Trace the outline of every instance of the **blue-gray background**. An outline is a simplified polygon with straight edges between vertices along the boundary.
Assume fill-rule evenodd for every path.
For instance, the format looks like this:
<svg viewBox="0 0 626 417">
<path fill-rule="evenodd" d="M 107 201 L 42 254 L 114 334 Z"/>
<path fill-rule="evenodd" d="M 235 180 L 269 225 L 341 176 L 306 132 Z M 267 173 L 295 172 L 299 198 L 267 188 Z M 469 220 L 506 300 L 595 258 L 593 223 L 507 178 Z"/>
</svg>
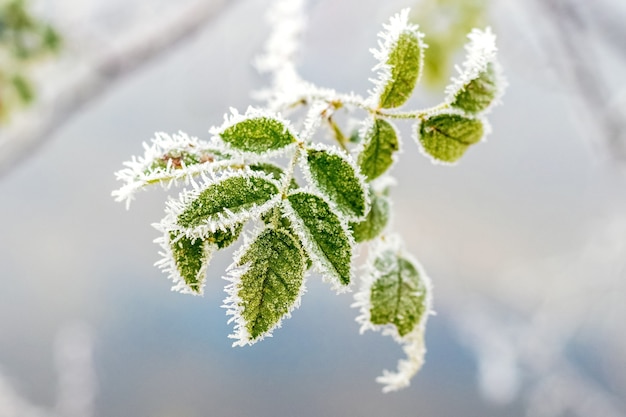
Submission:
<svg viewBox="0 0 626 417">
<path fill-rule="evenodd" d="M 506 26 L 494 30 L 504 32 L 501 47 L 510 87 L 501 106 L 490 117 L 494 132 L 486 142 L 473 148 L 456 168 L 435 166 L 422 157 L 410 137 L 410 124 L 403 125 L 403 155 L 395 171 L 399 185 L 394 191 L 397 226 L 434 281 L 437 316 L 431 318 L 427 333 L 427 363 L 408 390 L 384 395 L 374 380 L 383 368 L 392 369 L 403 352 L 388 338 L 373 333 L 359 336 L 351 294 L 337 296 L 315 276 L 311 276 L 302 305 L 274 336 L 252 347 L 232 348 L 222 302 L 224 297 L 222 276 L 231 252 L 219 254 L 210 266 L 205 297 L 192 297 L 170 292 L 170 283 L 152 264 L 157 260 L 156 231 L 149 225 L 161 219 L 166 193 L 156 190 L 140 194 L 128 212 L 109 195 L 117 185 L 112 174 L 157 131 L 182 131 L 207 139 L 209 126 L 219 124 L 230 106 L 243 110 L 253 102 L 249 93 L 267 82 L 249 65 L 269 31 L 260 18 L 267 2 L 240 2 L 197 37 L 115 86 L 98 102 L 82 111 L 33 155 L 0 180 L 0 370 L 20 394 L 38 405 L 54 405 L 58 382 L 53 357 L 55 338 L 64 325 L 78 321 L 86 324 L 93 336 L 93 358 L 97 382 L 95 404 L 96 416 L 372 416 L 523 416 L 526 408 L 521 398 L 499 406 L 483 399 L 476 381 L 477 361 L 465 347 L 453 325 L 457 300 L 478 293 L 497 298 L 497 279 L 510 271 L 582 248 L 596 226 L 625 212 L 625 181 L 614 166 L 594 152 L 589 126 L 581 126 L 568 92 L 553 83 L 559 76 L 542 74 L 541 63 L 532 63 Z M 299 60 L 304 77 L 323 85 L 365 94 L 374 61 L 367 49 L 374 46 L 380 25 L 399 5 L 353 1 L 319 1 L 310 8 L 309 28 Z M 618 397 L 624 394 L 624 385 L 611 385 L 595 360 L 596 332 L 581 334 L 577 354 L 606 389 Z M 424 106 L 442 97 L 422 90 L 411 106 Z M 614 366 L 624 366 L 623 354 L 603 360 Z"/>
</svg>

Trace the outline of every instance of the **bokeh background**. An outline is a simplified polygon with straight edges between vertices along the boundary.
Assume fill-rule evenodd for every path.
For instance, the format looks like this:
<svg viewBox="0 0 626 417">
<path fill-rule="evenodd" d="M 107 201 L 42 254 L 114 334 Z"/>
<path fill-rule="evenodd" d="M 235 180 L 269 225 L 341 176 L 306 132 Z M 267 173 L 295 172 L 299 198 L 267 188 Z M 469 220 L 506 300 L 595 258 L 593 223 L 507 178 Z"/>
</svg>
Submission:
<svg viewBox="0 0 626 417">
<path fill-rule="evenodd" d="M 427 333 L 427 363 L 408 389 L 384 395 L 374 380 L 384 368 L 393 369 L 403 352 L 391 339 L 374 333 L 359 335 L 351 293 L 337 296 L 316 276 L 310 276 L 302 305 L 273 337 L 247 348 L 232 348 L 225 314 L 222 276 L 233 250 L 218 254 L 210 266 L 205 297 L 193 297 L 170 292 L 170 282 L 152 265 L 158 258 L 152 225 L 162 217 L 166 192 L 157 189 L 139 195 L 128 212 L 109 195 L 117 185 L 112 174 L 157 131 L 184 132 L 206 139 L 231 106 L 242 110 L 255 103 L 250 94 L 269 83 L 252 65 L 271 29 L 262 20 L 270 0 L 204 1 L 89 1 L 50 0 L 31 3 L 32 13 L 53 24 L 64 39 L 60 53 L 29 66 L 37 95 L 31 105 L 18 108 L 0 127 L 0 417 L 219 416 L 626 416 L 626 180 L 624 172 L 626 38 L 622 24 L 626 9 L 621 0 L 590 2 L 572 0 L 402 1 L 314 0 L 307 4 L 308 23 L 297 62 L 304 77 L 320 85 L 366 94 L 374 60 L 369 51 L 383 22 L 402 7 L 413 6 L 414 18 L 432 32 L 434 41 L 451 47 L 450 66 L 463 60 L 457 41 L 445 38 L 457 25 L 490 24 L 499 37 L 500 56 L 510 85 L 503 102 L 490 116 L 494 131 L 486 143 L 473 147 L 456 167 L 435 166 L 422 157 L 411 137 L 410 124 L 402 125 L 403 151 L 395 173 L 395 225 L 434 281 L 436 315 L 430 318 Z M 421 86 L 407 107 L 424 107 L 441 100 L 444 92 L 435 75 L 428 86 Z M 153 38 L 152 49 L 130 52 Z"/>
</svg>

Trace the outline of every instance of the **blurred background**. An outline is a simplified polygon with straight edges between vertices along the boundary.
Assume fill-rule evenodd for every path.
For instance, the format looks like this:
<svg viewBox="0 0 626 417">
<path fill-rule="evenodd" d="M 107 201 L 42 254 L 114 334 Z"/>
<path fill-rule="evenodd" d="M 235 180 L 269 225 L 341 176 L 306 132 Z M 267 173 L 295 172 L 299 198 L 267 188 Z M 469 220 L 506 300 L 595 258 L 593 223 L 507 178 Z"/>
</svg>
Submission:
<svg viewBox="0 0 626 417">
<path fill-rule="evenodd" d="M 402 125 L 403 153 L 395 171 L 395 224 L 434 282 L 436 315 L 430 319 L 427 331 L 427 362 L 409 389 L 384 395 L 374 380 L 383 368 L 394 369 L 401 347 L 376 333 L 359 335 L 350 293 L 338 296 L 312 275 L 301 307 L 271 338 L 252 347 L 232 348 L 224 309 L 223 274 L 233 250 L 220 253 L 212 262 L 203 299 L 170 292 L 170 282 L 152 265 L 157 259 L 156 231 L 149 225 L 162 217 L 166 193 L 158 190 L 140 194 L 129 212 L 109 196 L 118 185 L 112 174 L 157 131 L 183 131 L 204 139 L 231 106 L 243 110 L 255 102 L 250 95 L 269 83 L 252 65 L 271 29 L 262 21 L 270 0 L 31 0 L 0 0 L 0 417 L 219 416 L 626 416 L 626 115 L 626 4 L 619 0 L 422 0 L 404 1 L 311 0 L 307 5 L 308 24 L 297 60 L 302 77 L 320 85 L 366 94 L 374 60 L 368 49 L 375 46 L 382 22 L 408 5 L 431 45 L 425 80 L 407 107 L 420 108 L 440 101 L 454 64 L 462 62 L 464 37 L 471 27 L 490 25 L 498 35 L 501 59 L 510 85 L 503 102 L 490 116 L 494 133 L 454 167 L 435 166 L 419 154 L 408 124 Z"/>
</svg>

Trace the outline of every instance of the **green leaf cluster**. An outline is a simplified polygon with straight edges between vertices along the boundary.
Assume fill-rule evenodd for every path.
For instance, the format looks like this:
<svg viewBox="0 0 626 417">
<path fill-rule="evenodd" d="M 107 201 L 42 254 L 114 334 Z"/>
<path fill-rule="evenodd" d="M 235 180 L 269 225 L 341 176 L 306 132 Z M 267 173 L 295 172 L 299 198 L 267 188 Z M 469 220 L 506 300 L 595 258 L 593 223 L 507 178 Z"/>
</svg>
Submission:
<svg viewBox="0 0 626 417">
<path fill-rule="evenodd" d="M 15 109 L 33 102 L 36 95 L 35 87 L 29 76 L 30 70 L 34 63 L 59 51 L 62 43 L 61 36 L 51 25 L 35 17 L 30 11 L 26 0 L 0 0 L 0 64 L 0 124 L 7 119 Z"/>
<path fill-rule="evenodd" d="M 480 141 L 486 132 L 485 115 L 503 91 L 491 32 L 472 31 L 464 71 L 448 89 L 448 99 L 431 109 L 399 111 L 410 99 L 422 72 L 426 47 L 417 26 L 408 22 L 408 9 L 394 16 L 383 32 L 379 49 L 373 51 L 378 61 L 378 77 L 368 97 L 341 94 L 306 83 L 297 97 L 291 92 L 278 92 L 294 99 L 278 109 L 249 108 L 243 115 L 233 110 L 222 126 L 213 128 L 210 142 L 179 135 L 158 134 L 143 156 L 132 160 L 116 176 L 125 183 L 113 196 L 128 203 L 136 191 L 152 184 L 160 184 L 166 188 L 184 183 L 182 193 L 168 202 L 163 220 L 155 226 L 163 235 L 159 240 L 164 258 L 158 263 L 175 283 L 174 289 L 202 295 L 209 260 L 219 251 L 235 245 L 234 262 L 228 270 L 224 306 L 234 325 L 234 346 L 250 345 L 272 334 L 300 303 L 308 271 L 312 269 L 339 292 L 349 290 L 357 275 L 354 260 L 358 245 L 367 245 L 368 260 L 354 304 L 362 309 L 358 319 L 363 329 L 393 328 L 394 338 L 402 344 L 407 355 L 397 374 L 387 373 L 379 378 L 387 391 L 405 387 L 422 363 L 425 350 L 423 336 L 431 301 L 430 282 L 419 265 L 406 251 L 392 228 L 391 171 L 403 146 L 397 121 L 412 120 L 414 134 L 423 152 L 438 162 L 452 163 L 458 161 L 470 146 Z M 346 134 L 340 111 L 364 111 L 359 132 Z M 304 120 L 285 120 L 277 110 L 287 111 L 299 106 L 309 106 Z M 335 145 L 316 142 L 321 126 L 329 127 L 327 136 Z"/>
</svg>

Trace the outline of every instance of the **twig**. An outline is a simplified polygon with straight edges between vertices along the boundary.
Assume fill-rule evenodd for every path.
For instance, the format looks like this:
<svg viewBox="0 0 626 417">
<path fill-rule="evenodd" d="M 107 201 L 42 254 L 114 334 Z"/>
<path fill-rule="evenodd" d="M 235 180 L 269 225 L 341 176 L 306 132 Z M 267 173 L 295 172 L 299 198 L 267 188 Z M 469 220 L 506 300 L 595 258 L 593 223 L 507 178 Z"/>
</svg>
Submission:
<svg viewBox="0 0 626 417">
<path fill-rule="evenodd" d="M 30 155 L 80 110 L 100 97 L 114 85 L 114 83 L 146 65 L 154 59 L 190 38 L 209 23 L 213 21 L 229 6 L 233 5 L 236 1 L 218 1 L 202 0 L 191 5 L 183 12 L 166 23 L 155 27 L 145 36 L 125 42 L 125 46 L 101 55 L 90 66 L 90 70 L 85 74 L 76 78 L 66 89 L 56 96 L 34 108 L 28 116 L 0 134 L 0 177 L 6 174 L 19 162 Z"/>
</svg>

